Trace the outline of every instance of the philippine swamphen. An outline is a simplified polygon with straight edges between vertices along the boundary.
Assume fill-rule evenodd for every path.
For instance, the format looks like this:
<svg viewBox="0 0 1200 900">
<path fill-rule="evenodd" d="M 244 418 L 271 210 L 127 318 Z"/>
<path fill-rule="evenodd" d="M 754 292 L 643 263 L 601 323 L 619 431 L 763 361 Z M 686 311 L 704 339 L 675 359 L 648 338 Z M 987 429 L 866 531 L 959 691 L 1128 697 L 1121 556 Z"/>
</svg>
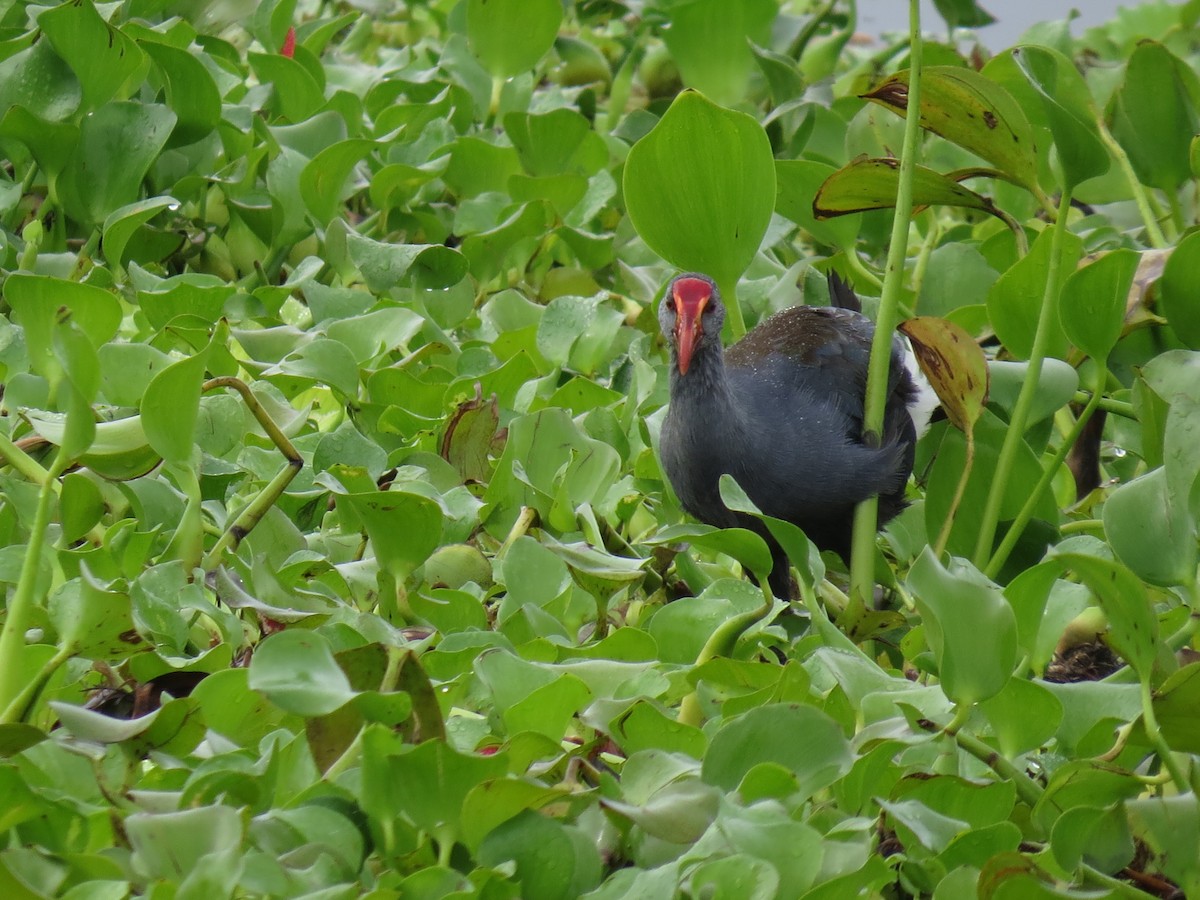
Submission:
<svg viewBox="0 0 1200 900">
<path fill-rule="evenodd" d="M 704 523 L 720 527 L 742 526 L 760 533 L 771 547 L 774 565 L 768 582 L 776 595 L 787 598 L 790 591 L 789 559 L 757 519 L 728 509 L 719 498 L 719 476 L 731 474 L 762 513 L 797 524 L 821 550 L 832 550 L 848 561 L 855 504 L 878 494 L 880 527 L 906 507 L 905 486 L 913 467 L 914 445 L 936 401 L 898 336 L 893 346 L 881 446 L 871 448 L 862 441 L 865 388 L 874 324 L 859 311 L 858 297 L 835 275 L 828 276 L 832 307 L 797 306 L 767 318 L 726 351 L 720 342 L 725 310 L 714 280 L 693 272 L 672 279 L 660 305 L 658 321 L 671 349 L 669 408 L 661 429 L 660 453 L 664 469 L 685 510 Z"/>
</svg>

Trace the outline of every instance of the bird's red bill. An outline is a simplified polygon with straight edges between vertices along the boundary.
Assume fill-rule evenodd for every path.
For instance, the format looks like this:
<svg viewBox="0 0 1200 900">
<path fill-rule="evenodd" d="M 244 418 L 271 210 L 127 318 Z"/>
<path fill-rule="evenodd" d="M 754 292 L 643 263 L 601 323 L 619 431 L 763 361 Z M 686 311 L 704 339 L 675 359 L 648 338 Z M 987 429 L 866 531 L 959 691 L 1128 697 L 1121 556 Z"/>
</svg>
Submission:
<svg viewBox="0 0 1200 900">
<path fill-rule="evenodd" d="M 712 287 L 707 281 L 696 278 L 680 278 L 673 283 L 672 290 L 677 317 L 675 327 L 679 374 L 686 374 L 697 342 L 702 332 L 702 312 L 712 296 Z"/>
</svg>

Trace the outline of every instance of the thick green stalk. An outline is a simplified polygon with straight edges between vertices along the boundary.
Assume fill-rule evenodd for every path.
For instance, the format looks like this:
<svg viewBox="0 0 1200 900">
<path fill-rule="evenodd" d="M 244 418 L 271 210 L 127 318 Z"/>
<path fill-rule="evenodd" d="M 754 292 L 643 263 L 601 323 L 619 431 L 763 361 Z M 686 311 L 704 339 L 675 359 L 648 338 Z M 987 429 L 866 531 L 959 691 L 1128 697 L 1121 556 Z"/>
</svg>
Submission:
<svg viewBox="0 0 1200 900">
<path fill-rule="evenodd" d="M 1021 446 L 1037 389 L 1050 335 L 1050 325 L 1056 312 L 1062 244 L 1066 231 L 1072 191 L 1068 188 L 1063 191 L 1054 228 L 1045 286 L 1028 369 L 1015 405 L 1001 449 L 982 517 L 973 562 L 981 571 L 986 565 L 991 553 L 1003 498 Z"/>
<path fill-rule="evenodd" d="M 742 311 L 737 298 L 737 282 L 735 278 L 732 282 L 718 281 L 718 289 L 724 301 L 727 313 L 727 323 L 729 327 L 731 341 L 735 341 L 741 338 L 746 332 L 746 327 Z"/>
<path fill-rule="evenodd" d="M 28 676 L 24 664 L 25 635 L 30 623 L 36 600 L 37 578 L 50 519 L 50 512 L 57 475 L 66 465 L 66 460 L 57 460 L 51 471 L 53 475 L 41 484 L 33 521 L 16 590 L 9 602 L 3 627 L 0 631 L 0 711 L 0 724 L 8 724 L 14 721 L 7 717 L 13 711 L 10 704 L 21 692 Z"/>
<path fill-rule="evenodd" d="M 1107 369 L 1102 365 L 1097 365 L 1097 380 L 1090 398 L 1068 434 L 1064 436 L 1054 456 L 1044 470 L 1038 482 L 1027 498 L 1018 515 L 999 546 L 995 551 L 985 570 L 987 576 L 994 579 L 1001 569 L 1032 516 L 1038 502 L 1049 486 L 1099 404 L 1103 387 L 1107 377 Z"/>
<path fill-rule="evenodd" d="M 11 440 L 8 436 L 0 433 L 0 457 L 28 480 L 42 486 L 49 480 L 53 481 L 45 469 Z"/>
<path fill-rule="evenodd" d="M 918 0 L 910 0 L 910 43 L 911 74 L 909 80 L 906 121 L 900 164 L 896 204 L 882 293 L 871 352 L 864 415 L 864 443 L 877 446 L 884 419 L 893 334 L 898 323 L 898 313 L 912 210 L 913 182 L 921 132 L 919 124 L 922 46 Z M 872 498 L 858 505 L 855 512 L 850 572 L 850 600 L 842 621 L 845 627 L 851 627 L 861 619 L 873 590 L 875 557 L 874 545 L 877 528 L 877 500 Z"/>
</svg>

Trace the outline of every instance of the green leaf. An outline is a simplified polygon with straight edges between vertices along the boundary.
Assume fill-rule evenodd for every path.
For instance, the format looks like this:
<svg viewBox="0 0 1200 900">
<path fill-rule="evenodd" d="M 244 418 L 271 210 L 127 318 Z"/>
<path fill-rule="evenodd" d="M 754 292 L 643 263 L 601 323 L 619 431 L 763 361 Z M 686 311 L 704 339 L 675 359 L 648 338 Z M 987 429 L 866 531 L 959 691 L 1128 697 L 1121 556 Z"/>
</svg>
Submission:
<svg viewBox="0 0 1200 900">
<path fill-rule="evenodd" d="M 115 295 L 96 286 L 47 276 L 14 273 L 5 280 L 5 294 L 24 330 L 32 370 L 53 381 L 59 368 L 53 354 L 52 335 L 59 309 L 69 311 L 71 321 L 85 333 L 96 348 L 112 340 L 120 326 L 122 314 L 120 304 Z"/>
<path fill-rule="evenodd" d="M 1027 254 L 1000 276 L 988 293 L 988 315 L 997 335 L 1011 353 L 1021 359 L 1028 359 L 1031 354 L 1040 310 L 1045 295 L 1046 279 L 1052 248 L 1053 229 L 1047 228 L 1038 236 Z M 1060 271 L 1073 272 L 1082 251 L 1082 243 L 1079 238 L 1068 232 L 1062 239 Z M 1046 355 L 1063 359 L 1066 355 L 1068 346 L 1059 316 L 1051 319 Z M 1053 296 L 1051 302 L 1060 303 L 1059 296 Z"/>
<path fill-rule="evenodd" d="M 29 111 L 37 110 L 37 116 L 58 124 L 71 116 L 79 107 L 82 94 L 80 83 L 66 63 L 54 50 L 49 41 L 34 41 L 31 46 L 22 49 L 0 62 L 0 108 L 8 109 L 13 106 L 20 106 Z"/>
<path fill-rule="evenodd" d="M 1161 861 L 1162 871 L 1170 878 L 1192 890 L 1200 883 L 1200 862 L 1193 850 L 1200 841 L 1200 813 L 1193 794 L 1165 797 L 1146 797 L 1126 802 L 1131 828 L 1136 838 L 1145 841 Z"/>
<path fill-rule="evenodd" d="M 1197 99 L 1200 89 L 1195 73 L 1164 45 L 1151 40 L 1143 40 L 1135 47 L 1126 64 L 1124 80 L 1114 95 L 1109 107 L 1113 135 L 1125 150 L 1140 182 L 1172 193 L 1191 179 L 1190 152 L 1193 135 L 1198 130 Z"/>
<path fill-rule="evenodd" d="M 798 794 L 806 798 L 828 786 L 849 771 L 854 758 L 840 727 L 829 716 L 812 706 L 789 704 L 771 704 L 754 709 L 723 724 L 713 737 L 702 765 L 702 775 L 705 781 L 729 791 L 735 790 L 750 771 L 760 763 L 777 763 L 787 768 L 796 778 Z"/>
<path fill-rule="evenodd" d="M 424 289 L 444 289 L 458 283 L 467 272 L 467 260 L 460 253 L 445 246 L 435 245 L 382 243 L 352 232 L 347 235 L 347 246 L 351 260 L 357 266 L 368 286 L 374 293 L 385 293 L 395 286 L 410 285 Z"/>
<path fill-rule="evenodd" d="M 927 547 L 910 572 L 909 583 L 917 608 L 921 611 L 927 639 L 937 661 L 942 691 L 957 704 L 969 704 L 995 697 L 1008 683 L 1016 662 L 1016 622 L 1011 608 L 998 589 L 965 563 L 960 563 L 954 571 L 946 570 Z"/>
<path fill-rule="evenodd" d="M 608 150 L 602 138 L 591 127 L 589 121 L 572 109 L 560 108 L 544 114 L 511 113 L 504 117 L 504 129 L 517 151 L 521 164 L 527 173 L 534 176 L 570 174 L 591 176 L 601 169 L 608 160 Z"/>
<path fill-rule="evenodd" d="M 292 628 L 270 636 L 256 648 L 249 667 L 249 688 L 262 694 L 278 707 L 288 712 L 307 717 L 328 715 L 357 696 L 346 675 L 335 661 L 330 644 L 321 634 Z"/>
<path fill-rule="evenodd" d="M 1178 752 L 1195 754 L 1200 751 L 1200 723 L 1194 714 L 1197 704 L 1200 700 L 1200 663 L 1192 663 L 1174 672 L 1153 692 L 1152 705 L 1161 735 L 1171 749 Z M 1148 743 L 1145 736 L 1144 723 L 1140 720 L 1130 739 L 1140 744 Z"/>
<path fill-rule="evenodd" d="M 390 490 L 371 493 L 338 494 L 338 502 L 347 505 L 361 521 L 371 541 L 375 556 L 381 566 L 392 572 L 398 580 L 403 580 L 425 561 L 440 542 L 444 517 L 439 505 L 429 498 L 400 490 Z"/>
<path fill-rule="evenodd" d="M 1190 513 L 1193 528 L 1200 526 L 1200 499 L 1196 486 L 1200 477 L 1200 401 L 1187 394 L 1177 394 L 1168 412 L 1163 442 L 1163 466 L 1166 473 L 1167 491 L 1172 509 L 1177 514 Z"/>
<path fill-rule="evenodd" d="M 336 143 L 321 150 L 304 168 L 299 180 L 300 193 L 311 215 L 322 225 L 333 219 L 339 212 L 348 194 L 347 183 L 356 166 L 378 146 L 374 140 L 353 139 Z"/>
<path fill-rule="evenodd" d="M 646 244 L 671 264 L 681 269 L 706 272 L 722 285 L 733 286 L 754 257 L 768 225 L 775 202 L 775 169 L 769 141 L 761 126 L 748 115 L 721 108 L 693 91 L 678 96 L 657 126 L 630 150 L 624 173 L 624 191 L 630 219 Z"/>
<path fill-rule="evenodd" d="M 87 451 L 94 441 L 96 426 L 92 407 L 100 382 L 99 364 L 96 351 L 90 340 L 74 322 L 67 318 L 56 323 L 53 335 L 54 355 L 64 375 L 58 386 L 58 401 L 66 413 L 66 425 L 60 446 L 61 451 L 60 460 L 74 460 Z"/>
<path fill-rule="evenodd" d="M 818 219 L 814 213 L 813 200 L 823 183 L 837 171 L 834 167 L 821 162 L 809 160 L 777 160 L 775 164 L 777 192 L 775 208 L 777 212 L 799 225 L 818 240 L 843 250 L 853 247 L 861 226 L 861 216 L 846 214 L 832 220 Z"/>
<path fill-rule="evenodd" d="M 1055 557 L 1064 568 L 1074 571 L 1092 590 L 1109 620 L 1108 642 L 1142 678 L 1148 678 L 1156 653 L 1157 620 L 1151 609 L 1146 588 L 1130 570 L 1119 564 L 1103 559 L 1078 553 L 1063 553 Z"/>
<path fill-rule="evenodd" d="M 202 140 L 216 129 L 221 117 L 221 97 L 213 77 L 197 56 L 187 50 L 154 40 L 141 39 L 138 45 L 153 61 L 163 79 L 167 102 L 176 115 L 177 121 L 169 143 L 174 146 L 185 146 Z"/>
<path fill-rule="evenodd" d="M 559 0 L 468 0 L 466 8 L 467 37 L 471 51 L 494 78 L 509 78 L 533 68 L 553 44 L 562 20 L 563 10 Z"/>
<path fill-rule="evenodd" d="M 920 122 L 923 127 L 988 161 L 1031 190 L 1037 191 L 1037 166 L 1032 129 L 1023 110 L 1002 86 L 969 68 L 960 66 L 930 66 L 922 70 Z M 862 97 L 885 107 L 902 116 L 907 112 L 909 69 L 887 78 Z"/>
<path fill-rule="evenodd" d="M 938 12 L 951 30 L 961 27 L 966 28 L 976 28 L 995 23 L 995 18 L 974 0 L 934 0 L 934 4 Z"/>
<path fill-rule="evenodd" d="M 1007 757 L 1014 758 L 1043 746 L 1055 735 L 1064 715 L 1062 703 L 1050 692 L 1036 682 L 1013 677 L 998 694 L 984 701 L 980 705 L 998 739 L 1002 753 Z"/>
<path fill-rule="evenodd" d="M 768 45 L 771 37 L 771 26 L 779 12 L 775 0 L 743 0 L 734 4 L 721 0 L 695 0 L 695 2 L 671 4 L 667 9 L 669 24 L 662 32 L 664 42 L 686 85 L 699 91 L 721 104 L 735 104 L 744 96 L 748 78 L 754 66 L 751 44 Z"/>
<path fill-rule="evenodd" d="M 174 363 L 155 375 L 148 385 L 141 404 L 141 423 L 148 443 L 166 462 L 183 466 L 190 462 L 195 444 L 195 430 L 202 384 L 206 370 L 208 352 L 204 351 Z"/>
<path fill-rule="evenodd" d="M 230 806 L 212 805 L 206 807 L 159 813 L 134 812 L 123 821 L 132 853 L 131 863 L 149 878 L 179 883 L 207 862 L 213 864 L 217 854 L 239 847 L 243 838 L 242 812 Z M 227 858 L 220 861 L 228 865 Z"/>
<path fill-rule="evenodd" d="M 56 179 L 69 162 L 79 138 L 79 127 L 73 124 L 49 121 L 21 106 L 11 105 L 0 120 L 0 137 L 13 139 L 24 144 L 48 177 Z M 0 73 L 2 73 L 4 64 L 0 62 Z"/>
<path fill-rule="evenodd" d="M 729 555 L 760 579 L 765 579 L 772 569 L 772 558 L 766 543 L 757 533 L 744 528 L 733 528 L 717 529 L 710 526 L 696 524 L 673 526 L 658 533 L 650 543 L 663 544 L 686 541 L 695 546 Z"/>
<path fill-rule="evenodd" d="M 277 54 L 249 53 L 247 58 L 251 68 L 261 83 L 272 85 L 275 107 L 282 118 L 292 123 L 301 123 L 313 116 L 325 104 L 323 85 L 319 84 L 308 69 L 296 60 Z"/>
<path fill-rule="evenodd" d="M 1097 260 L 1071 273 L 1064 285 L 1059 300 L 1059 316 L 1066 338 L 1086 354 L 1099 362 L 1104 362 L 1121 336 L 1127 299 L 1139 261 L 1139 255 L 1132 250 L 1120 249 L 1102 256 Z"/>
<path fill-rule="evenodd" d="M 1051 845 L 1056 861 L 1067 871 L 1074 871 L 1082 862 L 1104 871 L 1119 871 L 1133 860 L 1134 846 L 1125 812 L 1119 805 L 1105 808 L 1077 807 L 1067 811 L 1056 821 L 1051 836 Z"/>
<path fill-rule="evenodd" d="M 1196 524 L 1188 509 L 1189 489 L 1181 495 L 1171 492 L 1166 469 L 1159 468 L 1117 487 L 1104 502 L 1103 515 L 1106 536 L 1120 560 L 1143 580 L 1151 584 L 1170 586 L 1190 584 L 1196 577 L 1197 553 Z"/>
<path fill-rule="evenodd" d="M 921 369 L 935 391 L 952 424 L 964 432 L 972 429 L 982 414 L 988 396 L 989 376 L 986 357 L 980 347 L 963 329 L 949 321 L 922 315 L 905 321 L 899 328 L 908 338 Z"/>
<path fill-rule="evenodd" d="M 67 214 L 88 225 L 99 225 L 113 212 L 137 200 L 147 173 L 169 139 L 177 120 L 175 115 L 167 106 L 130 102 L 109 102 L 82 120 L 79 143 L 58 183 L 59 195 Z"/>
<path fill-rule="evenodd" d="M 899 177 L 899 161 L 891 158 L 874 159 L 859 157 L 832 173 L 821 185 L 812 200 L 812 212 L 818 218 L 827 218 L 877 209 L 895 208 Z M 949 177 L 924 166 L 917 165 L 914 169 L 912 188 L 913 209 L 937 205 L 976 209 L 995 214 L 996 209 L 990 200 L 963 186 Z"/>
<path fill-rule="evenodd" d="M 126 248 L 137 230 L 164 209 L 176 209 L 180 204 L 171 196 L 151 198 L 135 202 L 114 211 L 107 216 L 102 227 L 102 248 L 106 261 L 112 266 L 117 267 L 123 265 Z"/>
<path fill-rule="evenodd" d="M 1185 236 L 1172 251 L 1167 260 L 1159 286 L 1162 310 L 1176 334 L 1183 343 L 1194 350 L 1200 349 L 1200 310 L 1194 301 L 1200 290 L 1200 231 Z"/>
<path fill-rule="evenodd" d="M 85 108 L 95 110 L 113 99 L 126 99 L 133 87 L 132 80 L 144 63 L 144 57 L 138 47 L 117 28 L 102 19 L 91 0 L 79 0 L 79 2 L 65 3 L 47 10 L 38 17 L 38 24 L 56 51 L 75 71 L 82 89 Z"/>
<path fill-rule="evenodd" d="M 1086 180 L 1106 173 L 1110 166 L 1110 157 L 1099 135 L 1096 112 L 1087 86 L 1073 62 L 1049 47 L 1026 45 L 1009 51 L 1014 60 L 1024 73 L 1042 100 L 1058 154 L 1058 164 L 1064 177 L 1064 186 L 1072 190 Z"/>
</svg>

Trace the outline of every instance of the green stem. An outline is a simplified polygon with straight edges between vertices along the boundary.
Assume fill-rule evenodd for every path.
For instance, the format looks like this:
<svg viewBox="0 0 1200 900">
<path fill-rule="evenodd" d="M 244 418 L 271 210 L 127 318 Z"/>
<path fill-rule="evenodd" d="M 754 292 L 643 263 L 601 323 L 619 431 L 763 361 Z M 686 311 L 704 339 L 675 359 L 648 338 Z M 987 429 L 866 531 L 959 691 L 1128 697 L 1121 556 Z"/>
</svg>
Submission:
<svg viewBox="0 0 1200 900">
<path fill-rule="evenodd" d="M 1166 191 L 1171 216 L 1169 221 L 1172 226 L 1172 233 L 1169 237 L 1173 240 L 1177 239 L 1178 235 L 1186 228 L 1186 224 L 1181 204 L 1180 203 L 1177 191 Z"/>
<path fill-rule="evenodd" d="M 1059 530 L 1062 535 L 1079 534 L 1084 534 L 1091 533 L 1103 536 L 1104 532 L 1104 528 L 1103 521 L 1098 519 L 1083 519 L 1065 523 L 1060 526 Z"/>
<path fill-rule="evenodd" d="M 20 225 L 23 212 L 20 201 L 29 194 L 40 168 L 36 162 L 32 162 L 26 172 L 22 180 L 18 200 L 7 212 L 4 218 L 4 224 L 7 229 L 15 232 Z"/>
<path fill-rule="evenodd" d="M 967 722 L 970 716 L 972 709 L 972 704 L 966 703 L 958 703 L 955 708 L 954 714 L 951 721 L 944 727 L 943 732 L 950 737 L 955 737 L 960 733 L 962 728 Z"/>
<path fill-rule="evenodd" d="M 527 533 L 537 517 L 537 511 L 531 507 L 523 506 L 517 519 L 495 554 L 495 559 L 502 560 L 516 540 Z"/>
<path fill-rule="evenodd" d="M 1132 403 L 1116 400 L 1106 397 L 1101 397 L 1098 403 L 1099 409 L 1136 421 L 1137 417 Z M 1074 392 L 1073 402 L 1087 405 L 1091 400 L 1091 394 L 1083 390 Z"/>
<path fill-rule="evenodd" d="M 94 228 L 77 255 L 75 263 L 68 277 L 69 281 L 77 281 L 86 273 L 88 266 L 100 244 L 101 232 L 99 228 Z M 117 261 L 112 261 L 114 268 Z"/>
<path fill-rule="evenodd" d="M 43 486 L 50 478 L 49 473 L 38 463 L 13 442 L 8 436 L 0 433 L 0 457 L 15 469 L 28 480 Z"/>
<path fill-rule="evenodd" d="M 746 332 L 746 327 L 741 307 L 737 297 L 737 283 L 736 278 L 732 283 L 718 281 L 718 289 L 724 301 L 727 314 L 727 323 L 729 330 L 729 336 L 731 340 L 735 341 L 741 338 Z"/>
<path fill-rule="evenodd" d="M 1140 183 L 1125 151 L 1112 135 L 1102 117 L 1097 117 L 1097 124 L 1101 138 L 1110 152 L 1117 161 L 1126 179 L 1146 229 L 1148 241 L 1153 249 L 1164 249 L 1167 245 L 1167 241 L 1158 223 L 1144 186 Z"/>
<path fill-rule="evenodd" d="M 205 382 L 201 389 L 206 392 L 221 387 L 229 387 L 237 392 L 272 442 L 286 459 L 285 466 L 251 501 L 228 527 L 200 563 L 205 572 L 215 568 L 227 550 L 236 550 L 240 543 L 276 502 L 303 466 L 303 458 L 244 381 L 232 376 L 219 376 Z"/>
<path fill-rule="evenodd" d="M 770 615 L 775 606 L 775 600 L 765 579 L 762 580 L 761 589 L 764 596 L 764 605 L 749 612 L 733 616 L 724 622 L 715 630 L 698 655 L 694 664 L 697 667 L 717 657 L 731 655 L 738 639 L 750 628 Z M 703 715 L 700 707 L 697 688 L 682 699 L 678 718 L 679 722 L 698 727 L 703 721 Z"/>
<path fill-rule="evenodd" d="M 1043 469 L 1041 477 L 1026 499 L 1021 509 L 988 563 L 985 573 L 989 578 L 995 578 L 1009 556 L 1031 518 L 1040 499 L 1047 489 L 1098 406 L 1104 384 L 1107 378 L 1107 368 L 1099 363 L 1096 367 L 1096 383 L 1088 403 L 1077 418 L 1068 434 L 1063 438 L 1050 462 Z"/>
<path fill-rule="evenodd" d="M 860 283 L 865 283 L 877 289 L 882 288 L 882 283 L 877 275 L 863 263 L 854 248 L 850 248 L 843 254 L 848 267 Z"/>
<path fill-rule="evenodd" d="M 914 298 L 919 298 L 932 251 L 939 243 L 942 231 L 936 217 L 930 212 L 926 217 L 929 224 L 928 231 L 919 251 L 913 271 L 911 287 Z"/>
<path fill-rule="evenodd" d="M 499 109 L 501 96 L 505 81 L 501 76 L 493 76 L 487 121 L 489 128 L 494 121 Z"/>
<path fill-rule="evenodd" d="M 955 741 L 966 752 L 982 762 L 1003 778 L 1013 783 L 1021 800 L 1031 807 L 1035 806 L 1043 794 L 1043 789 L 1001 754 L 981 740 L 964 731 L 959 731 L 954 736 Z"/>
<path fill-rule="evenodd" d="M 1145 900 L 1150 894 L 1132 885 L 1106 874 L 1086 863 L 1080 862 L 1080 868 L 1084 881 L 1098 885 L 1108 889 L 1111 895 L 1128 898 L 1132 900 Z"/>
<path fill-rule="evenodd" d="M 1020 390 L 1002 446 L 981 520 L 973 561 L 980 570 L 985 566 L 991 552 L 998 523 L 1001 504 L 1019 453 L 1040 380 L 1040 375 L 1050 336 L 1050 326 L 1057 311 L 1056 299 L 1058 291 L 1063 239 L 1068 230 L 1066 226 L 1072 191 L 1068 188 L 1063 191 L 1051 241 L 1050 259 L 1046 276 L 1046 285 L 1040 308 L 1028 369 Z"/>
<path fill-rule="evenodd" d="M 1143 724 L 1146 734 L 1169 773 L 1176 788 L 1181 795 L 1189 791 L 1188 781 L 1173 754 L 1162 735 L 1153 709 L 1151 688 L 1148 678 L 1142 678 L 1141 683 L 1141 693 Z"/>
<path fill-rule="evenodd" d="M 8 718 L 14 712 L 12 704 L 21 692 L 28 676 L 24 667 L 25 635 L 30 623 L 36 600 L 35 593 L 50 516 L 51 501 L 54 496 L 55 477 L 49 477 L 41 484 L 34 516 L 16 590 L 8 603 L 7 612 L 0 635 L 0 709 L 5 710 L 0 717 L 0 724 L 10 724 L 16 720 Z M 69 463 L 60 449 L 51 471 L 57 472 Z"/>
<path fill-rule="evenodd" d="M 226 550 L 236 550 L 242 541 L 275 504 L 302 467 L 302 460 L 289 460 L 270 482 L 258 493 L 227 528 L 211 549 L 204 557 L 200 565 L 206 572 L 213 569 L 219 564 Z"/>
<path fill-rule="evenodd" d="M 823 6 L 814 11 L 787 50 L 787 55 L 794 60 L 799 60 L 808 44 L 816 34 L 821 24 L 832 12 L 838 0 L 828 0 Z"/>
<path fill-rule="evenodd" d="M 922 41 L 920 27 L 920 9 L 918 0 L 909 0 L 910 57 L 911 73 L 909 80 L 906 120 L 898 180 L 897 197 L 883 287 L 871 351 L 864 414 L 863 441 L 869 446 L 877 446 L 884 418 L 893 336 L 897 324 L 909 230 L 912 215 L 913 179 L 919 150 Z M 842 623 L 853 627 L 865 614 L 874 583 L 874 545 L 877 528 L 877 498 L 870 498 L 855 507 L 850 572 L 850 600 Z"/>
<path fill-rule="evenodd" d="M 966 443 L 966 455 L 964 465 L 950 507 L 940 530 L 934 550 L 935 555 L 940 558 L 944 552 L 949 539 L 955 517 L 963 499 L 975 458 L 975 443 L 972 422 L 965 433 Z"/>
<path fill-rule="evenodd" d="M 8 705 L 0 716 L 0 723 L 10 723 L 26 721 L 43 689 L 53 675 L 73 655 L 70 647 L 60 647 L 59 651 L 45 663 L 36 675 L 28 679 L 24 686 Z"/>
</svg>

